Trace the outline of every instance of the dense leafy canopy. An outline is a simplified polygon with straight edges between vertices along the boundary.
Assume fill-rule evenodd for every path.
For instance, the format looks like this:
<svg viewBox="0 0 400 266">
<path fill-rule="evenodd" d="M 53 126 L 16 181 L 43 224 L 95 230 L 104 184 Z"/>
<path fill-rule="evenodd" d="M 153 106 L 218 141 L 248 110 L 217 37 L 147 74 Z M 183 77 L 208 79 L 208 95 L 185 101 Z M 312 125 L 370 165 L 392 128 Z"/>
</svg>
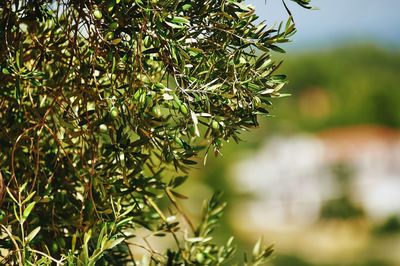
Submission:
<svg viewBox="0 0 400 266">
<path fill-rule="evenodd" d="M 163 254 L 159 254 L 150 246 L 143 246 L 154 264 L 221 264 L 233 254 L 232 240 L 222 247 L 211 244 L 209 236 L 224 207 L 216 195 L 205 207 L 204 217 L 200 225 L 194 227 L 181 211 L 177 198 L 185 197 L 174 190 L 186 180 L 187 167 L 197 163 L 200 150 L 219 152 L 225 139 L 238 141 L 240 131 L 257 125 L 257 115 L 268 114 L 269 98 L 281 96 L 279 91 L 285 83 L 285 76 L 275 73 L 280 64 L 271 59 L 270 50 L 283 52 L 277 44 L 286 42 L 296 30 L 291 20 L 275 29 L 263 23 L 257 23 L 254 8 L 247 6 L 241 1 L 230 0 L 212 1 L 149 0 L 35 1 L 3 1 L 0 5 L 0 178 L 1 226 L 0 243 L 2 264 L 48 263 L 53 262 L 75 265 L 119 265 L 137 260 L 140 256 L 131 252 L 139 248 L 137 232 L 146 229 L 148 236 L 172 235 L 176 245 Z M 259 263 L 272 252 L 259 243 L 255 248 L 253 264 Z M 170 201 L 169 211 L 161 207 L 164 198 Z M 308 7 L 308 0 L 295 0 L 301 5 Z"/>
</svg>

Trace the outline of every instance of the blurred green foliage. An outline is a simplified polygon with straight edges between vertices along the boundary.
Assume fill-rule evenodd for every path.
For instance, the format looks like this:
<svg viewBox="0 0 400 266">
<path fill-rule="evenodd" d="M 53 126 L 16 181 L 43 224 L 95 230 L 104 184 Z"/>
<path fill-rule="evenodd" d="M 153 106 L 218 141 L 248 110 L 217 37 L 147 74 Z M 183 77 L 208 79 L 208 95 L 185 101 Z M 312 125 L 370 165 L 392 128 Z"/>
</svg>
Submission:
<svg viewBox="0 0 400 266">
<path fill-rule="evenodd" d="M 276 103 L 276 110 L 272 113 L 277 116 L 276 123 L 268 121 L 268 129 L 275 124 L 281 126 L 286 121 L 290 121 L 290 125 L 295 129 L 315 131 L 334 127 L 358 124 L 374 124 L 400 128 L 400 106 L 397 101 L 400 97 L 400 91 L 398 86 L 400 65 L 400 54 L 399 50 L 391 51 L 372 45 L 350 45 L 326 51 L 308 52 L 287 58 L 282 70 L 290 76 L 290 82 L 285 90 L 293 96 Z"/>
<path fill-rule="evenodd" d="M 390 266 L 385 261 L 379 260 L 372 260 L 368 261 L 362 260 L 362 262 L 352 263 L 344 263 L 338 262 L 340 261 L 330 264 L 317 264 L 310 262 L 303 258 L 302 257 L 291 254 L 279 254 L 273 261 L 272 265 L 275 266 Z"/>
<path fill-rule="evenodd" d="M 304 52 L 288 57 L 280 56 L 285 62 L 281 71 L 288 74 L 289 82 L 284 90 L 292 95 L 274 102 L 274 108 L 271 112 L 272 117 L 260 120 L 261 128 L 249 134 L 243 134 L 242 138 L 246 141 L 240 146 L 226 144 L 222 157 L 218 160 L 212 160 L 204 170 L 206 174 L 206 181 L 212 188 L 223 188 L 232 205 L 231 209 L 235 208 L 235 203 L 251 199 L 252 195 L 238 194 L 235 187 L 231 183 L 230 168 L 234 163 L 250 154 L 257 149 L 272 135 L 293 134 L 305 132 L 317 133 L 321 131 L 337 127 L 367 124 L 372 124 L 400 128 L 400 91 L 399 87 L 400 55 L 400 50 L 389 50 L 373 45 L 359 44 L 361 45 L 347 45 L 328 50 L 323 50 Z M 326 169 L 334 174 L 340 192 L 339 199 L 327 201 L 322 205 L 321 216 L 324 221 L 331 220 L 346 220 L 351 223 L 352 218 L 362 219 L 371 222 L 360 206 L 354 203 L 352 193 L 348 188 L 349 183 L 353 177 L 355 171 L 343 162 Z M 368 256 L 360 257 L 360 263 L 352 264 L 341 263 L 339 257 L 335 263 L 322 265 L 344 265 L 348 266 L 393 265 L 390 261 L 373 258 L 377 255 L 374 236 L 390 238 L 399 231 L 399 219 L 397 215 L 393 215 L 371 230 L 372 238 L 370 243 Z M 277 254 L 271 265 L 283 266 L 302 265 L 315 265 L 306 258 L 292 254 Z M 232 225 L 237 222 L 226 219 L 224 228 L 230 232 L 234 232 Z M 249 249 L 248 243 L 244 239 L 240 244 L 242 249 Z"/>
<path fill-rule="evenodd" d="M 386 236 L 394 234 L 399 234 L 400 232 L 400 219 L 398 215 L 391 215 L 379 225 L 375 227 L 375 232 L 377 235 Z"/>
<path fill-rule="evenodd" d="M 320 215 L 321 219 L 350 219 L 359 218 L 364 216 L 364 212 L 362 208 L 353 204 L 351 200 L 348 196 L 344 196 L 339 198 L 328 201 L 323 204 L 320 211 Z"/>
</svg>

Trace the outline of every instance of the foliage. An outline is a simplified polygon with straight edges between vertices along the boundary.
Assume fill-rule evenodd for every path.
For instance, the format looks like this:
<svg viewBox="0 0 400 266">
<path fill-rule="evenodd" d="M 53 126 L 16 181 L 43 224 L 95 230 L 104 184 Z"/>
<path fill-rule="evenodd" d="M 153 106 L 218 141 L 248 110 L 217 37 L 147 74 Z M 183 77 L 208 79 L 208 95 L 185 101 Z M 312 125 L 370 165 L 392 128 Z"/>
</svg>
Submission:
<svg viewBox="0 0 400 266">
<path fill-rule="evenodd" d="M 400 90 L 398 90 L 398 70 L 400 66 L 400 54 L 398 50 L 390 50 L 371 45 L 354 45 L 343 46 L 335 49 L 316 52 L 304 52 L 298 55 L 294 55 L 287 59 L 282 69 L 290 77 L 291 81 L 284 90 L 294 95 L 282 101 L 276 102 L 276 108 L 280 110 L 280 120 L 290 120 L 290 124 L 297 126 L 299 130 L 318 131 L 328 128 L 346 126 L 357 124 L 374 124 L 400 128 L 400 110 L 397 100 L 400 96 Z M 273 121 L 269 121 L 269 127 L 274 126 Z"/>
<path fill-rule="evenodd" d="M 384 220 L 382 224 L 379 225 L 374 228 L 373 233 L 378 236 L 392 235 L 400 233 L 400 217 L 399 219 L 398 215 L 391 215 Z"/>
<path fill-rule="evenodd" d="M 182 210 L 177 199 L 186 198 L 175 189 L 185 181 L 188 167 L 197 163 L 202 150 L 219 154 L 224 141 L 239 140 L 239 132 L 258 125 L 257 116 L 268 114 L 269 98 L 280 96 L 279 90 L 285 85 L 285 75 L 275 74 L 280 64 L 271 59 L 271 51 L 283 51 L 277 44 L 286 42 L 296 32 L 292 19 L 274 29 L 256 21 L 255 10 L 239 1 L 118 0 L 66 1 L 39 0 L 35 1 L 3 1 L 0 5 L 0 81 L 0 149 L 1 247 L 2 265 L 45 265 L 51 263 L 73 265 L 109 265 L 138 264 L 141 258 L 149 258 L 148 264 L 218 265 L 228 261 L 234 251 L 231 238 L 224 247 L 212 244 L 210 236 L 225 206 L 216 195 L 205 206 L 204 219 L 195 227 Z M 146 240 L 150 237 L 168 238 L 163 236 L 171 236 L 176 245 L 160 255 Z M 260 264 L 270 255 L 271 249 L 257 243 L 250 265 Z M 308 0 L 294 0 L 301 5 L 308 8 Z M 149 256 L 140 256 L 139 249 L 147 251 Z M 145 230 L 147 237 L 137 236 Z"/>
<path fill-rule="evenodd" d="M 290 82 L 285 87 L 286 92 L 292 93 L 291 97 L 273 101 L 277 118 L 260 118 L 260 129 L 241 134 L 246 141 L 238 145 L 231 143 L 224 145 L 224 156 L 215 160 L 209 160 L 208 165 L 199 173 L 211 188 L 224 189 L 224 197 L 230 204 L 226 212 L 234 214 L 236 206 L 248 201 L 254 200 L 254 195 L 240 192 L 232 183 L 234 165 L 256 151 L 273 136 L 306 132 L 317 132 L 331 128 L 368 123 L 398 128 L 400 120 L 396 118 L 400 113 L 400 105 L 396 103 L 400 97 L 400 90 L 398 90 L 398 69 L 400 69 L 400 54 L 398 48 L 389 49 L 366 43 L 362 44 L 342 45 L 331 49 L 310 50 L 293 53 L 286 59 L 281 70 L 288 75 Z M 398 212 L 382 221 L 369 217 L 354 197 L 354 192 L 343 182 L 352 182 L 355 172 L 344 163 L 327 167 L 323 170 L 335 175 L 334 184 L 337 200 L 323 201 L 322 219 L 313 228 L 313 232 L 320 231 L 321 225 L 326 226 L 341 224 L 352 228 L 349 234 L 364 232 L 369 237 L 362 241 L 362 248 L 350 258 L 329 256 L 333 253 L 327 252 L 321 256 L 327 265 L 354 265 L 354 257 L 358 265 L 399 265 L 392 255 L 397 251 L 390 248 L 399 243 L 400 229 Z M 278 248 L 270 265 L 317 265 L 321 266 L 321 262 L 314 264 L 313 257 L 303 250 L 313 250 L 314 241 L 286 254 L 280 254 L 279 250 L 283 251 L 284 247 Z M 317 87 L 331 97 L 331 111 L 324 116 L 316 117 L 300 111 L 300 99 L 306 98 L 310 108 L 321 104 L 307 92 Z M 237 229 L 248 217 L 242 219 L 225 219 L 224 230 L 221 237 L 229 230 Z M 251 244 L 246 237 L 236 241 L 238 249 L 248 249 Z M 303 231 L 302 236 L 307 238 L 309 231 Z M 390 251 L 382 258 L 382 250 Z M 364 224 L 372 225 L 372 228 L 363 228 Z M 227 215 L 223 217 L 237 217 L 234 215 Z M 326 224 L 327 219 L 333 219 Z"/>
</svg>

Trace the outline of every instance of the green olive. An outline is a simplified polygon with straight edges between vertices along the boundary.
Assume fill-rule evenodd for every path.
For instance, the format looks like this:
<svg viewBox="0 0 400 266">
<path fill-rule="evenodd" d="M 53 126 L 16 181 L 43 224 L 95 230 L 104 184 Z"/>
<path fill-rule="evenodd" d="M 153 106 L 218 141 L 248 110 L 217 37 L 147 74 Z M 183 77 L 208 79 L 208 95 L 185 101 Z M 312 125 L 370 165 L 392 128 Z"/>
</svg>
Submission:
<svg viewBox="0 0 400 266">
<path fill-rule="evenodd" d="M 219 129 L 219 123 L 215 120 L 213 120 L 211 124 L 212 129 L 216 130 Z"/>
<path fill-rule="evenodd" d="M 188 109 L 186 105 L 187 104 L 181 104 L 179 107 L 180 112 L 185 115 L 189 114 L 188 113 Z"/>
<path fill-rule="evenodd" d="M 154 117 L 158 118 L 161 117 L 162 113 L 160 107 L 156 105 L 156 106 L 153 107 L 151 111 L 151 113 L 152 113 Z"/>
<path fill-rule="evenodd" d="M 113 30 L 117 29 L 119 25 L 118 22 L 112 22 L 109 27 L 112 31 Z"/>
<path fill-rule="evenodd" d="M 182 10 L 187 11 L 193 6 L 190 4 L 185 4 L 182 6 Z"/>
<path fill-rule="evenodd" d="M 204 259 L 204 254 L 202 253 L 198 253 L 197 252 L 196 257 L 197 262 L 202 263 L 203 263 L 205 258 Z"/>
<path fill-rule="evenodd" d="M 102 12 L 100 10 L 96 9 L 93 13 L 94 17 L 98 20 L 100 20 L 102 17 Z"/>
<path fill-rule="evenodd" d="M 110 114 L 113 119 L 117 118 L 119 114 L 117 109 L 114 107 L 112 109 L 111 107 Z"/>
<path fill-rule="evenodd" d="M 106 133 L 108 129 L 106 125 L 104 124 L 102 124 L 99 126 L 100 132 Z"/>
<path fill-rule="evenodd" d="M 160 90 L 165 88 L 165 85 L 161 83 L 157 83 L 153 85 L 158 89 L 160 89 Z"/>
<path fill-rule="evenodd" d="M 149 37 L 151 36 L 146 36 L 143 41 L 144 46 L 145 48 L 149 48 L 151 46 L 152 42 L 151 38 Z"/>
<path fill-rule="evenodd" d="M 55 241 L 53 241 L 51 245 L 51 249 L 50 247 L 52 254 L 57 254 L 59 248 L 57 242 Z"/>
<path fill-rule="evenodd" d="M 114 10 L 115 2 L 113 1 L 108 1 L 107 6 L 107 10 L 108 12 L 112 12 L 113 8 Z"/>
</svg>

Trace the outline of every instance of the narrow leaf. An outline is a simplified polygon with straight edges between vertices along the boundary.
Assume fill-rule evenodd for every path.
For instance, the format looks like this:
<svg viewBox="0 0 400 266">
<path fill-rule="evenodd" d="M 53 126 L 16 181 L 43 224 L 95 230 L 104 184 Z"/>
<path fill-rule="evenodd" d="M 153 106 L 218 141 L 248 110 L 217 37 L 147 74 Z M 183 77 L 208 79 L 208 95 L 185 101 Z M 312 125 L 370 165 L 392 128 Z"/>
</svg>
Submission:
<svg viewBox="0 0 400 266">
<path fill-rule="evenodd" d="M 118 238 L 114 240 L 110 240 L 106 242 L 104 249 L 111 249 L 113 248 L 125 240 L 125 238 L 121 237 L 123 238 Z"/>
<path fill-rule="evenodd" d="M 37 202 L 31 202 L 25 209 L 22 216 L 22 221 L 20 222 L 24 223 L 33 209 L 36 203 Z"/>
<path fill-rule="evenodd" d="M 38 227 L 37 227 L 29 233 L 29 234 L 26 239 L 28 243 L 29 242 L 39 233 L 39 232 L 41 228 L 39 225 Z"/>
</svg>

